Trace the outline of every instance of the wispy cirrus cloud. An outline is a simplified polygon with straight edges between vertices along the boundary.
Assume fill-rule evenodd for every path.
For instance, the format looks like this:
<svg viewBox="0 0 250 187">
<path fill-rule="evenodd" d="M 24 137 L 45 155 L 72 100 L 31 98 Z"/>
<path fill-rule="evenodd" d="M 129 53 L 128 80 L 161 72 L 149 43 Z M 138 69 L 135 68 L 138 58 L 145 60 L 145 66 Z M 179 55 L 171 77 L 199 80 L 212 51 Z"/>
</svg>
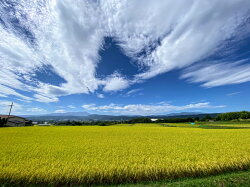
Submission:
<svg viewBox="0 0 250 187">
<path fill-rule="evenodd" d="M 231 92 L 233 93 L 228 93 L 227 96 L 234 96 L 240 94 L 242 92 Z"/>
<path fill-rule="evenodd" d="M 25 111 L 29 112 L 42 114 L 40 113 L 45 113 L 48 111 L 42 108 L 36 107 L 31 107 L 33 108 L 29 108 Z"/>
<path fill-rule="evenodd" d="M 43 108 L 39 107 L 31 107 L 30 105 L 22 104 L 19 102 L 13 102 L 13 106 L 11 112 L 11 114 L 26 114 L 30 115 L 30 113 L 39 114 L 43 114 L 47 112 L 47 110 Z M 0 103 L 0 114 L 8 115 L 6 114 L 8 114 L 10 110 L 10 106 L 12 103 L 12 101 L 6 100 L 1 100 Z"/>
<path fill-rule="evenodd" d="M 66 113 L 66 110 L 62 109 L 57 109 L 59 110 L 55 110 L 54 113 Z"/>
<path fill-rule="evenodd" d="M 126 94 L 129 95 L 137 93 L 143 90 L 140 88 L 136 89 L 133 89 L 127 92 Z"/>
<path fill-rule="evenodd" d="M 103 94 L 97 94 L 97 97 L 101 99 L 105 98 L 105 95 Z"/>
<path fill-rule="evenodd" d="M 113 104 L 98 106 L 94 104 L 86 104 L 82 106 L 85 110 L 90 111 L 98 112 L 115 114 L 136 115 L 146 115 L 161 114 L 165 114 L 171 112 L 189 110 L 195 109 L 214 108 L 221 108 L 225 107 L 224 105 L 220 105 L 216 106 L 212 105 L 208 102 L 198 103 L 194 103 L 186 105 L 180 106 L 173 105 L 162 102 L 163 103 L 153 104 L 135 104 L 123 105 Z"/>
<path fill-rule="evenodd" d="M 250 35 L 249 30 L 249 22 L 250 0 L 213 0 L 208 2 L 199 0 L 187 1 L 178 0 L 174 1 L 170 0 L 146 0 L 142 1 L 138 0 L 124 0 L 120 1 L 112 0 L 102 0 L 98 1 L 82 0 L 60 0 L 48 1 L 40 0 L 32 2 L 21 0 L 15 3 L 5 0 L 0 2 L 0 61 L 0 93 L 3 97 L 12 95 L 27 100 L 35 100 L 41 102 L 59 102 L 59 97 L 74 94 L 90 94 L 101 88 L 106 92 L 111 92 L 126 89 L 131 85 L 175 69 L 186 69 L 181 77 L 193 82 L 200 83 L 205 87 L 210 87 L 249 82 L 249 56 L 245 60 L 245 64 L 236 63 L 242 58 L 234 61 L 221 60 L 215 63 L 213 62 L 203 63 L 203 59 L 220 51 L 231 54 L 233 52 L 223 47 L 232 41 L 241 42 Z M 99 52 L 103 45 L 105 37 L 112 37 L 126 55 L 134 60 L 140 72 L 129 79 L 124 75 L 113 74 L 102 78 L 96 77 L 96 69 L 100 60 Z M 51 70 L 65 81 L 58 85 L 52 83 L 46 83 L 35 75 L 44 67 L 50 67 Z M 29 92 L 33 96 L 28 96 L 18 90 Z M 199 66 L 195 66 L 191 69 L 189 68 L 199 61 Z"/>
<path fill-rule="evenodd" d="M 68 105 L 67 107 L 71 109 L 75 109 L 76 107 L 72 105 Z"/>
<path fill-rule="evenodd" d="M 15 90 L 6 86 L 0 84 L 0 93 L 3 97 L 7 97 L 7 95 L 17 96 L 18 97 L 22 99 L 30 101 L 30 100 L 34 100 L 32 98 L 25 96 L 19 93 Z"/>
<path fill-rule="evenodd" d="M 213 87 L 217 86 L 233 84 L 237 84 L 245 82 L 250 81 L 250 64 L 241 64 L 245 61 L 237 61 L 239 62 L 230 63 L 226 63 L 220 62 L 208 64 L 205 66 L 199 66 L 201 65 L 194 66 L 186 70 L 182 76 L 182 78 L 187 79 L 191 82 L 194 83 L 202 83 L 203 88 L 204 87 Z"/>
<path fill-rule="evenodd" d="M 137 89 L 133 89 L 128 91 L 124 94 L 121 95 L 124 97 L 131 97 L 140 96 L 138 95 L 142 96 L 144 94 L 142 93 L 143 89 L 141 88 L 135 88 Z"/>
</svg>

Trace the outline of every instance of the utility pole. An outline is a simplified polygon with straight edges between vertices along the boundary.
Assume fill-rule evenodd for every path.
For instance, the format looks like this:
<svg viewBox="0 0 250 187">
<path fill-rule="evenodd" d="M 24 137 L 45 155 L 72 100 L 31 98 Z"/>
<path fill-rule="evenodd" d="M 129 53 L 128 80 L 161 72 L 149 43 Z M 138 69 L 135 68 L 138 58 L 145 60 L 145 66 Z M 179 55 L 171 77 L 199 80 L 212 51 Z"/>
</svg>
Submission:
<svg viewBox="0 0 250 187">
<path fill-rule="evenodd" d="M 9 123 L 8 122 L 11 112 L 13 105 L 13 101 L 10 106 L 9 104 L 10 108 L 9 113 L 7 118 L 7 122 L 5 123 Z"/>
</svg>

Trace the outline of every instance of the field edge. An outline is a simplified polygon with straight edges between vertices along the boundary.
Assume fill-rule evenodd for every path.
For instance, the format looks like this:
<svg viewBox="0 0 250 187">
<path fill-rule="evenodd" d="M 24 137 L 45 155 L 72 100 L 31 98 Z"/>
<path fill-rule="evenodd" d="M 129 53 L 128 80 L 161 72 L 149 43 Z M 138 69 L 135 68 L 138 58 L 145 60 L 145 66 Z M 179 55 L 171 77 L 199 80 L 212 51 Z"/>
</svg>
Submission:
<svg viewBox="0 0 250 187">
<path fill-rule="evenodd" d="M 212 175 L 204 177 L 187 178 L 183 178 L 171 180 L 164 180 L 148 182 L 144 182 L 132 184 L 121 184 L 117 186 L 119 187 L 128 187 L 149 186 L 166 186 L 170 187 L 179 186 L 185 187 L 186 186 L 203 186 L 201 187 L 227 186 L 234 187 L 238 186 L 245 187 L 249 187 L 250 183 L 250 169 L 247 170 L 237 171 L 218 174 L 216 175 Z M 97 187 L 101 187 L 103 186 L 99 186 Z M 110 185 L 113 186 L 115 185 Z"/>
<path fill-rule="evenodd" d="M 92 185 L 90 186 L 103 187 L 107 186 L 114 187 L 130 187 L 151 186 L 165 186 L 172 187 L 179 186 L 183 187 L 194 186 L 212 187 L 217 186 L 227 186 L 234 187 L 238 186 L 245 187 L 249 187 L 250 181 L 250 169 L 247 170 L 230 172 L 207 176 L 206 177 L 184 178 L 174 179 L 170 179 L 155 181 L 149 181 L 134 183 L 129 183 L 114 185 Z M 52 187 L 57 186 L 59 185 L 49 184 L 30 184 L 28 185 L 22 184 L 0 183 L 1 187 L 21 186 L 32 187 L 43 187 L 47 186 Z M 78 185 L 61 185 L 64 186 L 70 186 L 81 187 L 88 186 L 90 185 L 80 184 Z"/>
</svg>

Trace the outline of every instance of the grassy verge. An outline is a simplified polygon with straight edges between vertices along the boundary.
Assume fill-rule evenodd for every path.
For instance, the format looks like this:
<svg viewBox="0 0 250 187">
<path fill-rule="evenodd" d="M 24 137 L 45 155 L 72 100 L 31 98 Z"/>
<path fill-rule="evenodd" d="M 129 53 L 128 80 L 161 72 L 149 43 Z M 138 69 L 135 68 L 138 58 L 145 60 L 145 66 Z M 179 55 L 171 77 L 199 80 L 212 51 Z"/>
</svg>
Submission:
<svg viewBox="0 0 250 187">
<path fill-rule="evenodd" d="M 188 186 L 186 187 L 193 186 L 212 187 L 216 186 L 221 187 L 239 187 L 237 186 L 245 187 L 249 187 L 250 185 L 250 170 L 246 170 L 248 171 L 242 171 L 229 173 L 218 175 L 200 178 L 187 178 L 172 180 L 166 180 L 154 182 L 149 182 L 134 184 L 129 184 L 119 185 L 119 187 L 130 187 L 149 186 L 165 186 L 174 187 L 178 186 L 183 187 Z"/>
<path fill-rule="evenodd" d="M 175 186 L 182 187 L 191 187 L 189 186 L 198 187 L 229 187 L 249 187 L 250 185 L 250 170 L 245 170 L 247 171 L 241 171 L 223 174 L 205 177 L 199 178 L 184 178 L 172 180 L 165 180 L 159 181 L 145 182 L 133 184 L 108 185 L 102 185 L 97 187 L 101 187 L 110 186 L 113 187 L 115 186 L 120 187 L 130 187 L 151 186 L 158 186 L 177 187 Z M 55 185 L 48 185 L 50 184 L 42 185 L 34 185 L 30 184 L 32 185 L 15 185 L 14 186 L 41 187 L 45 186 L 49 186 L 53 187 Z M 6 183 L 4 184 L 0 184 L 1 187 L 10 187 L 14 184 L 10 184 Z M 86 185 L 76 185 L 82 187 Z"/>
<path fill-rule="evenodd" d="M 160 123 L 157 125 L 164 127 L 171 127 L 188 128 L 194 128 L 211 129 L 250 129 L 250 123 L 242 123 L 234 122 L 230 123 L 226 122 L 222 123 L 212 122 L 200 122 L 193 125 L 189 123 Z M 145 126 L 147 125 L 146 123 Z"/>
</svg>

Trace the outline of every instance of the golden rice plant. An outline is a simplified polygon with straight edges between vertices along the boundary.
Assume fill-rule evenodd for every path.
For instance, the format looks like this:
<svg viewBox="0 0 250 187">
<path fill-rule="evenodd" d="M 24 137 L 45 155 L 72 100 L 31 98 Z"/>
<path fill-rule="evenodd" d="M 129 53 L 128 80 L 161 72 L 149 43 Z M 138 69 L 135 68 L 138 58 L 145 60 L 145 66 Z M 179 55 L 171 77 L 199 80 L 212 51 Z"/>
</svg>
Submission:
<svg viewBox="0 0 250 187">
<path fill-rule="evenodd" d="M 32 127 L 0 128 L 0 183 L 17 184 L 53 184 L 57 185 L 64 184 L 113 184 L 144 181 L 150 181 L 170 178 L 204 176 L 229 171 L 250 168 L 250 129 L 208 129 L 164 127 L 155 125 L 149 126 L 137 125 L 139 126 L 121 126 L 96 127 L 92 126 L 76 127 Z"/>
</svg>

